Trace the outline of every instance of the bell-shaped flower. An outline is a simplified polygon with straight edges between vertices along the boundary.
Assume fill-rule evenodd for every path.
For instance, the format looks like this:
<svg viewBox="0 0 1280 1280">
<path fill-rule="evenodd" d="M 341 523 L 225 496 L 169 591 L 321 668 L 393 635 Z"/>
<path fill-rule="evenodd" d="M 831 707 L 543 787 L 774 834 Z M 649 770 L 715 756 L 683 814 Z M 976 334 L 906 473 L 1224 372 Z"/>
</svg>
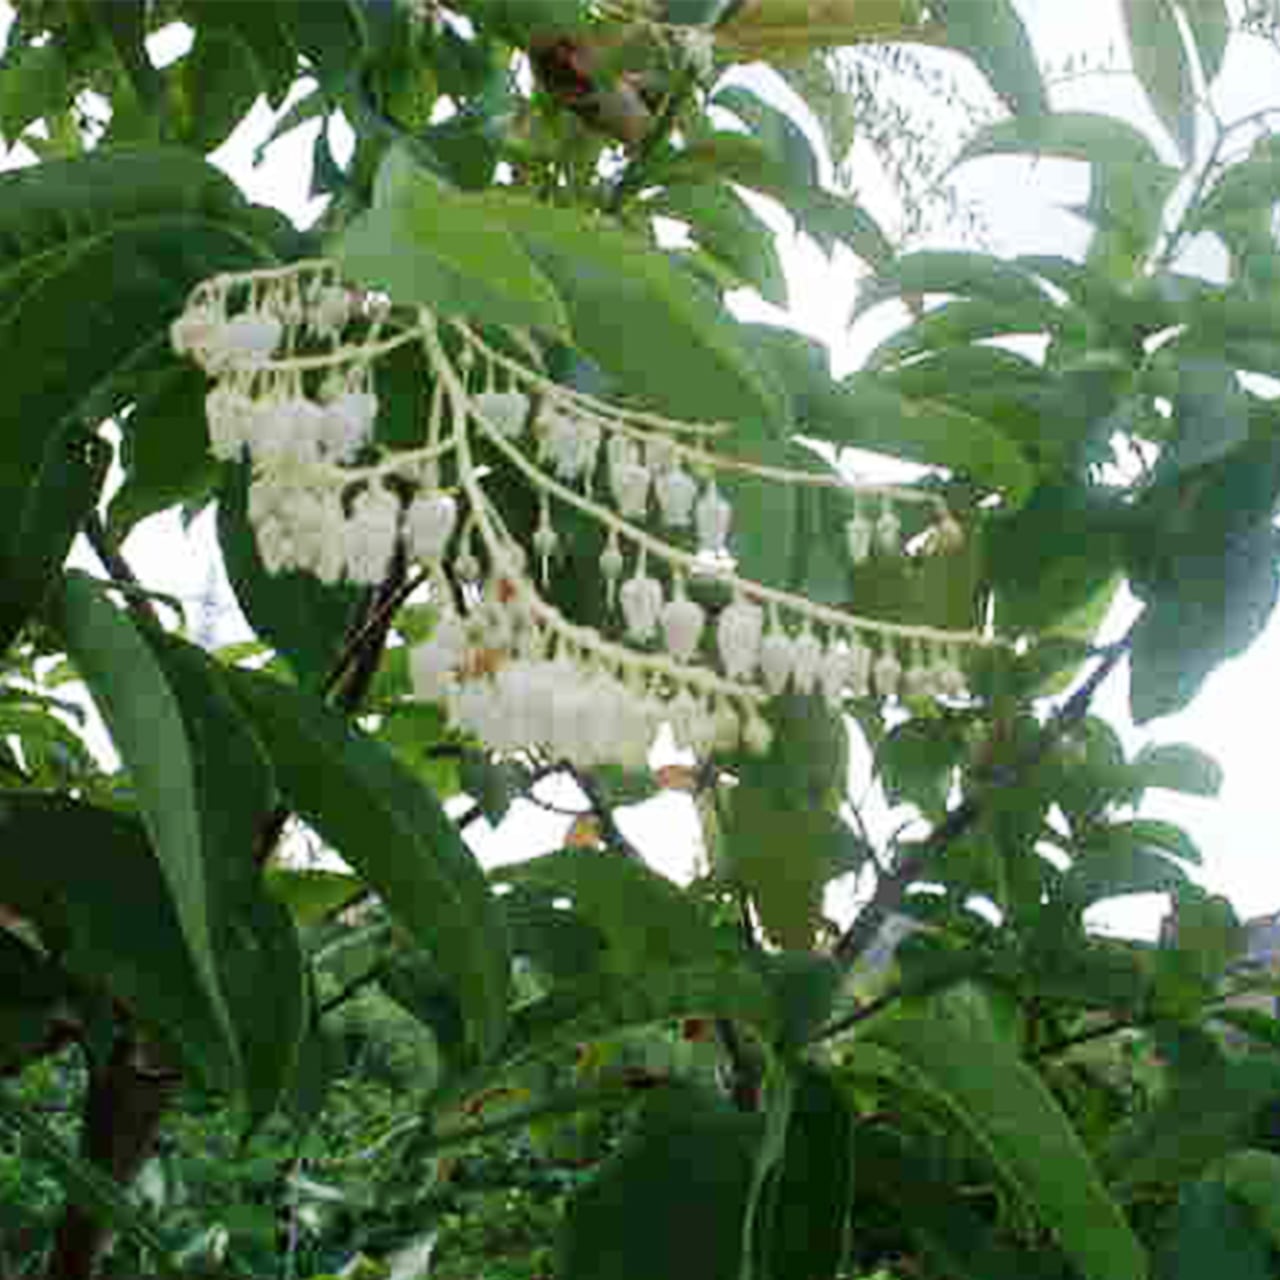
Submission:
<svg viewBox="0 0 1280 1280">
<path fill-rule="evenodd" d="M 681 468 L 675 467 L 659 473 L 654 488 L 662 518 L 665 524 L 674 528 L 684 528 L 689 526 L 692 520 L 694 504 L 697 499 L 697 485 L 691 476 Z"/>
<path fill-rule="evenodd" d="M 723 610 L 717 622 L 717 642 L 724 670 L 731 679 L 751 679 L 759 657 L 764 621 L 764 612 L 759 606 L 740 598 Z"/>
<path fill-rule="evenodd" d="M 623 583 L 619 595 L 621 609 L 628 634 L 637 641 L 647 641 L 652 637 L 660 620 L 663 603 L 663 592 L 659 582 L 638 569 L 635 575 Z"/>
<path fill-rule="evenodd" d="M 430 563 L 441 560 L 456 526 L 458 517 L 458 505 L 454 496 L 441 492 L 417 495 L 408 508 L 406 521 L 410 550 L 417 559 Z"/>
<path fill-rule="evenodd" d="M 702 551 L 720 553 L 725 550 L 732 517 L 731 505 L 722 497 L 713 479 L 708 483 L 696 505 L 694 515 L 699 545 Z"/>
<path fill-rule="evenodd" d="M 395 547 L 400 517 L 400 503 L 394 495 L 381 485 L 372 484 L 356 496 L 346 528 L 347 558 L 347 577 L 351 582 L 362 585 L 377 585 L 382 582 Z"/>
<path fill-rule="evenodd" d="M 776 696 L 784 691 L 794 671 L 795 659 L 795 643 L 783 630 L 775 627 L 763 640 L 760 647 L 759 661 L 763 682 L 769 693 Z"/>
<path fill-rule="evenodd" d="M 518 439 L 524 432 L 530 404 L 528 397 L 518 390 L 502 391 L 488 391 L 480 393 L 472 399 L 473 410 L 482 421 L 505 439 L 512 440 Z"/>
<path fill-rule="evenodd" d="M 824 654 L 822 642 L 807 626 L 794 641 L 793 652 L 793 671 L 792 676 L 794 687 L 797 693 L 804 695 L 812 694 L 817 684 Z"/>
<path fill-rule="evenodd" d="M 875 661 L 872 668 L 872 682 L 876 695 L 881 698 L 893 698 L 898 692 L 903 670 L 894 652 L 892 644 L 886 640 L 880 655 Z"/>
<path fill-rule="evenodd" d="M 676 661 L 687 662 L 692 659 L 697 650 L 705 622 L 705 609 L 695 601 L 689 599 L 681 592 L 663 606 L 661 614 L 661 624 L 667 650 Z"/>
</svg>

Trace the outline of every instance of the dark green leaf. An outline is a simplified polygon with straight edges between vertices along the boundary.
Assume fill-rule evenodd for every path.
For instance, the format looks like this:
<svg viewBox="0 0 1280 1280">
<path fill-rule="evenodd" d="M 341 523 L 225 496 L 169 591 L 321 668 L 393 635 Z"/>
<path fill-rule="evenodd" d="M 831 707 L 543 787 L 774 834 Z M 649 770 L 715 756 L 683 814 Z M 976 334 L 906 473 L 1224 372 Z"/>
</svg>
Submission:
<svg viewBox="0 0 1280 1280">
<path fill-rule="evenodd" d="M 1171 1234 L 1160 1256 L 1159 1280 L 1207 1280 L 1221 1273 L 1224 1258 L 1230 1257 L 1233 1280 L 1267 1280 L 1274 1274 L 1268 1240 L 1251 1220 L 1247 1210 L 1235 1200 L 1223 1185 L 1215 1181 L 1193 1182 L 1181 1188 Z"/>
<path fill-rule="evenodd" d="M 230 687 L 257 729 L 286 800 L 374 888 L 417 943 L 430 954 L 460 998 L 471 1045 L 483 1055 L 495 1046 L 506 1020 L 509 956 L 501 919 L 481 869 L 432 794 L 384 748 L 349 726 L 343 717 L 311 696 L 250 672 L 232 672 Z"/>
<path fill-rule="evenodd" d="M 1168 448 L 1161 452 L 1160 465 L 1162 474 L 1168 469 L 1188 470 L 1223 458 L 1250 438 L 1247 399 L 1232 368 L 1223 360 L 1214 356 L 1187 353 L 1178 360 L 1177 392 L 1174 398 L 1174 434 Z"/>
<path fill-rule="evenodd" d="M 573 1199 L 566 1210 L 557 1274 L 571 1280 L 738 1280 L 743 1223 L 754 1148 L 759 1137 L 759 1117 L 703 1106 L 694 1109 L 680 1091 L 671 1097 L 659 1097 L 647 1110 L 637 1133 Z"/>
<path fill-rule="evenodd" d="M 1016 1190 L 1054 1232 L 1060 1245 L 1089 1280 L 1135 1280 L 1148 1274 L 1144 1252 L 1115 1201 L 1108 1194 L 1085 1147 L 1038 1074 L 1025 1064 L 966 988 L 933 999 L 924 1013 L 869 1023 L 860 1040 L 884 1052 L 883 1068 L 909 1081 L 944 1108 L 951 1121 L 968 1134 L 1010 1187 Z M 877 1065 L 868 1059 L 864 1068 Z"/>
<path fill-rule="evenodd" d="M 331 675 L 365 596 L 364 590 L 346 584 L 326 585 L 310 574 L 292 570 L 272 575 L 263 566 L 247 511 L 248 489 L 251 471 L 247 462 L 226 467 L 218 505 L 218 536 L 230 583 L 240 606 L 256 633 L 271 643 L 286 658 L 302 686 L 319 690 Z"/>
<path fill-rule="evenodd" d="M 882 300 L 910 295 L 951 294 L 981 299 L 1025 312 L 1038 311 L 1046 323 L 1055 313 L 1051 301 L 1033 277 L 1016 265 L 988 255 L 961 251 L 919 251 L 896 259 L 862 287 L 851 320 Z"/>
<path fill-rule="evenodd" d="M 938 821 L 945 814 L 950 794 L 954 770 L 967 756 L 967 747 L 963 724 L 946 719 L 912 719 L 904 722 L 890 732 L 876 752 L 876 767 L 890 804 L 910 803 L 915 805 L 929 820 Z"/>
</svg>

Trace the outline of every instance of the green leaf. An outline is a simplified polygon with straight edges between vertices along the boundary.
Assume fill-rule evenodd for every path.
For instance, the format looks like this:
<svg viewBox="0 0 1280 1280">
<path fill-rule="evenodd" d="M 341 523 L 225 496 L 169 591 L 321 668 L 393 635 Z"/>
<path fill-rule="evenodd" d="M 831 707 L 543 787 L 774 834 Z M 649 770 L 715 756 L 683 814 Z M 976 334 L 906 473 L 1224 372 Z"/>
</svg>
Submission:
<svg viewBox="0 0 1280 1280">
<path fill-rule="evenodd" d="M 1252 1148 L 1230 1153 L 1209 1170 L 1206 1177 L 1220 1182 L 1234 1198 L 1248 1206 L 1255 1225 L 1263 1231 L 1274 1247 L 1280 1247 L 1280 1155 L 1268 1150 Z"/>
<path fill-rule="evenodd" d="M 0 604 L 0 652 L 8 648 L 31 613 L 36 611 L 52 588 L 79 530 L 96 505 L 110 460 L 110 451 L 103 441 L 76 433 L 54 432 L 48 434 L 42 458 L 21 488 L 0 481 L 0 493 L 6 498 L 0 518 L 0 573 L 6 585 Z"/>
<path fill-rule="evenodd" d="M 801 1280 L 836 1275 L 845 1255 L 846 1231 L 853 1190 L 853 1116 L 840 1090 L 825 1073 L 803 1063 L 790 1070 L 782 1150 L 764 1185 L 755 1211 L 757 1274 L 764 1280 Z"/>
<path fill-rule="evenodd" d="M 1035 472 L 1020 446 L 986 420 L 952 407 L 942 401 L 912 398 L 895 392 L 872 374 L 856 373 L 845 378 L 833 392 L 808 401 L 806 430 L 837 443 L 868 449 L 928 465 L 946 467 L 992 487 L 1003 490 L 1011 507 L 1018 507 L 1035 486 Z"/>
<path fill-rule="evenodd" d="M 302 686 L 319 691 L 333 673 L 351 627 L 355 624 L 366 593 L 360 588 L 346 584 L 325 584 L 311 574 L 293 570 L 271 575 L 263 565 L 248 514 L 248 492 L 252 468 L 246 462 L 226 467 L 217 512 L 218 537 L 231 586 L 242 611 L 257 633 L 271 643 L 287 660 Z"/>
<path fill-rule="evenodd" d="M 939 821 L 945 815 L 955 768 L 965 760 L 967 752 L 964 728 L 960 723 L 945 719 L 924 719 L 912 718 L 893 728 L 876 751 L 876 767 L 889 804 L 912 803 L 931 821 Z"/>
<path fill-rule="evenodd" d="M 846 848 L 853 835 L 837 812 L 845 793 L 848 743 L 844 722 L 829 713 L 816 697 L 790 695 L 776 699 L 770 716 L 775 738 L 767 756 L 739 758 L 733 765 L 739 784 L 734 788 L 722 834 L 725 875 L 749 890 L 762 924 L 774 942 L 798 951 L 810 947 L 819 913 L 823 885 L 844 869 Z"/>
<path fill-rule="evenodd" d="M 150 1252 L 161 1275 L 176 1278 L 183 1273 L 164 1238 L 118 1184 L 97 1165 L 89 1162 L 70 1149 L 46 1121 L 34 1115 L 5 1088 L 0 1090 L 0 1123 L 25 1150 L 31 1151 L 40 1162 L 49 1165 L 71 1200 L 90 1214 L 112 1225 L 123 1237 Z"/>
<path fill-rule="evenodd" d="M 277 782 L 286 800 L 378 892 L 394 916 L 433 958 L 460 998 L 472 1047 L 484 1055 L 496 1045 L 506 1020 L 509 956 L 500 916 L 482 871 L 432 794 L 383 747 L 352 728 L 343 717 L 311 696 L 267 678 L 240 671 L 229 673 L 231 690 L 251 718 L 276 773 Z"/>
<path fill-rule="evenodd" d="M 683 1090 L 668 1090 L 647 1108 L 638 1129 L 593 1180 L 576 1193 L 566 1209 L 556 1275 L 571 1280 L 739 1280 L 742 1226 L 755 1146 L 760 1132 L 760 1118 L 709 1105 L 693 1106 Z"/>
<path fill-rule="evenodd" d="M 0 64 L 0 135 L 11 147 L 31 122 L 57 115 L 71 96 L 69 81 L 69 70 L 64 52 L 55 41 L 39 46 L 24 44 L 8 51 Z"/>
<path fill-rule="evenodd" d="M 7 856 L 0 860 L 0 899 L 36 924 L 44 941 L 68 970 L 86 982 L 101 984 L 183 1057 L 185 1064 L 200 1073 L 209 1086 L 230 1084 L 230 1047 L 214 1014 L 183 937 L 172 896 L 140 822 L 130 815 L 115 813 L 47 793 L 6 791 L 0 799 L 0 814 Z"/>
<path fill-rule="evenodd" d="M 219 468 L 209 452 L 205 411 L 206 377 L 194 367 L 165 369 L 140 391 L 132 411 L 123 419 L 120 461 L 126 477 L 109 504 L 108 531 L 119 543 L 137 522 L 174 504 L 208 496 L 218 482 Z"/>
<path fill-rule="evenodd" d="M 1222 767 L 1204 752 L 1187 744 L 1172 743 L 1160 745 L 1149 744 L 1142 749 L 1131 764 L 1140 784 L 1146 787 L 1157 787 L 1200 796 L 1215 796 L 1219 793 L 1223 779 Z"/>
<path fill-rule="evenodd" d="M 114 607 L 94 580 L 75 572 L 66 578 L 60 621 L 69 657 L 79 670 L 129 772 L 152 847 L 162 868 L 187 945 L 209 1003 L 235 1053 L 236 1029 L 218 963 L 216 905 L 211 900 L 209 878 L 217 859 L 251 859 L 253 847 L 229 847 L 203 821 L 223 806 L 239 811 L 241 795 L 205 772 L 207 762 L 197 760 L 183 708 L 150 646 L 129 618 Z"/>
<path fill-rule="evenodd" d="M 1225 0 L 1180 0 L 1180 6 L 1189 26 L 1194 44 L 1198 53 L 1203 74 L 1207 85 L 1211 85 L 1221 69 L 1231 31 L 1230 20 Z"/>
<path fill-rule="evenodd" d="M 771 383 L 756 367 L 741 328 L 669 258 L 638 238 L 577 210 L 550 207 L 528 199 L 493 194 L 487 207 L 516 235 L 554 282 L 567 310 L 573 345 L 618 379 L 629 390 L 673 414 L 706 421 L 739 421 L 763 417 L 785 424 L 788 410 Z"/>
<path fill-rule="evenodd" d="M 340 872 L 272 865 L 264 872 L 264 885 L 268 893 L 287 908 L 302 927 L 321 923 L 346 906 L 351 905 L 367 891 L 359 877 Z"/>
<path fill-rule="evenodd" d="M 493 883 L 537 888 L 570 898 L 573 912 L 600 932 L 607 944 L 603 963 L 614 972 L 641 975 L 654 966 L 671 967 L 713 959 L 722 946 L 710 921 L 690 898 L 664 877 L 630 858 L 604 855 L 595 850 L 567 849 L 519 863 L 503 865 L 492 874 Z"/>
<path fill-rule="evenodd" d="M 1076 853 L 1063 879 L 1063 892 L 1085 907 L 1110 898 L 1136 893 L 1170 892 L 1189 883 L 1187 873 L 1152 845 L 1139 843 L 1127 831 L 1116 835 L 1105 829 L 1082 850 Z"/>
<path fill-rule="evenodd" d="M 182 0 L 182 7 L 197 32 L 216 32 L 220 35 L 233 37 L 242 47 L 241 60 L 246 53 L 253 63 L 258 85 L 273 108 L 279 107 L 297 78 L 297 52 L 286 15 L 278 5 L 264 5 L 255 0 Z"/>
<path fill-rule="evenodd" d="M 1204 1280 L 1221 1273 L 1224 1258 L 1230 1258 L 1232 1280 L 1267 1280 L 1275 1274 L 1267 1238 L 1251 1220 L 1249 1213 L 1219 1181 L 1189 1183 L 1181 1189 L 1170 1235 L 1162 1255 L 1161 1280 Z"/>
<path fill-rule="evenodd" d="M 232 1018 L 251 1121 L 259 1121 L 276 1109 L 291 1084 L 310 1013 L 304 961 L 292 916 L 264 888 L 255 859 L 262 830 L 275 806 L 275 790 L 262 748 L 227 689 L 227 671 L 197 647 L 157 633 L 147 639 L 177 700 L 185 723 L 200 806 L 211 933 L 222 988 Z"/>
<path fill-rule="evenodd" d="M 946 45 L 962 52 L 970 58 L 1011 111 L 1033 115 L 1049 111 L 1048 100 L 1030 39 L 1013 3 L 1008 0 L 949 0 L 942 8 Z"/>
<path fill-rule="evenodd" d="M 1173 0 L 1124 0 L 1123 10 L 1134 69 L 1157 116 L 1177 143 L 1185 160 L 1191 161 L 1195 154 L 1195 95 L 1190 63 L 1178 23 L 1178 7 Z"/>
<path fill-rule="evenodd" d="M 346 274 L 361 284 L 385 290 L 393 300 L 407 306 L 424 306 L 441 315 L 458 315 L 482 322 L 538 327 L 559 335 L 568 331 L 567 315 L 554 285 L 507 228 L 488 197 L 455 191 L 412 160 L 406 150 L 395 147 L 384 158 L 375 185 L 374 207 L 356 219 L 339 237 L 332 252 Z"/>
<path fill-rule="evenodd" d="M 1131 843 L 1134 848 L 1151 848 L 1171 855 L 1185 862 L 1198 866 L 1202 860 L 1199 850 L 1193 840 L 1177 825 L 1166 821 L 1154 819 L 1136 819 L 1113 824 L 1109 829 L 1113 840 L 1122 840 Z"/>
<path fill-rule="evenodd" d="M 862 1067 L 855 1052 L 851 1060 L 856 1069 L 884 1070 L 922 1090 L 981 1150 L 1004 1180 L 1054 1233 L 1060 1245 L 1088 1280 L 1138 1280 L 1148 1274 L 1144 1250 L 1107 1192 L 1084 1145 L 1039 1075 L 1019 1059 L 1013 1046 L 998 1033 L 988 1013 L 959 991 L 931 1001 L 925 1013 L 869 1022 L 859 1038 L 885 1056 Z"/>
<path fill-rule="evenodd" d="M 729 110 L 747 125 L 751 133 L 782 168 L 790 186 L 810 188 L 819 186 L 819 170 L 817 158 L 804 131 L 785 113 L 772 105 L 750 89 L 740 85 L 733 85 L 715 92 L 709 106 Z"/>
<path fill-rule="evenodd" d="M 765 300 L 780 308 L 787 307 L 786 277 L 776 247 L 774 233 L 728 185 L 704 183 L 668 185 L 650 206 L 666 216 L 685 221 L 690 227 L 694 237 L 705 250 L 729 266 L 747 285 L 756 289 Z"/>
<path fill-rule="evenodd" d="M 851 322 L 869 308 L 884 300 L 909 295 L 947 294 L 975 298 L 1022 311 L 1039 311 L 1045 324 L 1056 314 L 1052 302 L 1032 276 L 1014 264 L 985 254 L 961 251 L 920 251 L 897 258 L 860 288 L 856 307 L 850 317 Z"/>
<path fill-rule="evenodd" d="M 1260 1055 L 1223 1061 L 1215 1068 L 1207 1067 L 1184 1078 L 1177 1074 L 1169 1091 L 1145 1113 L 1127 1119 L 1115 1131 L 1102 1151 L 1101 1162 L 1118 1196 L 1130 1200 L 1147 1188 L 1169 1188 L 1201 1175 L 1207 1166 L 1245 1143 L 1257 1114 L 1275 1096 L 1280 1080 L 1280 1067 Z"/>
<path fill-rule="evenodd" d="M 1136 263 L 1147 252 L 1159 228 L 1165 201 L 1179 175 L 1177 170 L 1161 164 L 1151 142 L 1134 127 L 1117 118 L 1093 113 L 1057 113 L 1041 116 L 1023 116 L 984 127 L 962 150 L 958 163 L 975 157 L 1000 154 L 1037 153 L 1084 161 L 1094 167 L 1090 201 L 1083 213 L 1104 229 L 1090 249 L 1090 261 L 1116 280 L 1136 275 Z"/>
<path fill-rule="evenodd" d="M 1177 359 L 1177 391 L 1173 401 L 1174 433 L 1168 447 L 1161 452 L 1160 468 L 1162 475 L 1172 470 L 1189 470 L 1223 458 L 1249 440 L 1250 430 L 1247 398 L 1232 367 L 1215 355 L 1203 355 L 1188 352 Z"/>
</svg>

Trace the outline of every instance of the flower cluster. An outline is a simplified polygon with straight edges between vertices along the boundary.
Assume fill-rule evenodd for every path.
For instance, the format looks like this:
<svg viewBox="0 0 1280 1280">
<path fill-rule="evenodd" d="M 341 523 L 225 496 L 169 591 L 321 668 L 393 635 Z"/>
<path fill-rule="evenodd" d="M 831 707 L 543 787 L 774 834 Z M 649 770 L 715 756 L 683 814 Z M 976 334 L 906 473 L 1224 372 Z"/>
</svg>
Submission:
<svg viewBox="0 0 1280 1280">
<path fill-rule="evenodd" d="M 733 568 L 734 512 L 726 477 L 772 484 L 821 484 L 851 491 L 846 547 L 852 563 L 903 554 L 903 503 L 927 503 L 934 518 L 924 543 L 947 550 L 963 535 L 940 500 L 919 490 L 849 486 L 841 476 L 757 466 L 718 447 L 724 426 L 673 420 L 604 402 L 555 383 L 542 374 L 537 346 L 518 333 L 500 350 L 457 321 L 445 325 L 423 309 L 402 323 L 376 298 L 344 286 L 326 261 L 214 279 L 199 286 L 172 330 L 174 348 L 196 360 L 214 380 L 206 401 L 212 451 L 222 459 L 249 458 L 253 465 L 248 514 L 268 571 L 302 570 L 328 582 L 379 583 L 398 548 L 419 565 L 441 617 L 432 637 L 410 655 L 415 695 L 445 704 L 454 723 L 499 751 L 537 744 L 576 763 L 643 764 L 658 727 L 666 724 L 693 751 L 768 750 L 767 701 L 785 693 L 819 696 L 836 712 L 848 697 L 961 698 L 966 694 L 957 652 L 982 638 L 859 617 L 736 575 Z M 409 341 L 420 345 L 431 374 L 425 445 L 392 451 L 376 443 L 375 360 Z M 563 519 L 573 513 L 605 531 L 597 578 L 610 622 L 601 629 L 578 626 L 543 597 L 565 544 Z M 535 500 L 536 522 L 522 545 L 485 483 L 495 465 L 523 479 Z M 710 582 L 724 599 L 716 606 L 704 589 Z"/>
</svg>

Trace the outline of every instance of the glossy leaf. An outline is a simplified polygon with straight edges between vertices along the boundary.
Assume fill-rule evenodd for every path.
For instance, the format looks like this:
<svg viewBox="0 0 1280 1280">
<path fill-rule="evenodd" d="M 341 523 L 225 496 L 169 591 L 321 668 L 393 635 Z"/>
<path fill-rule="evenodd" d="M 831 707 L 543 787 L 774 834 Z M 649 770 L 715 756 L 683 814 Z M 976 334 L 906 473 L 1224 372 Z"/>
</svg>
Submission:
<svg viewBox="0 0 1280 1280">
<path fill-rule="evenodd" d="M 1135 1280 L 1148 1274 L 1144 1251 L 1106 1190 L 1085 1147 L 1038 1074 L 1019 1060 L 1014 1047 L 998 1034 L 988 1014 L 956 993 L 933 1001 L 925 1013 L 868 1023 L 862 1037 L 885 1055 L 884 1065 L 934 1099 L 980 1148 L 996 1170 L 1054 1232 L 1061 1246 L 1088 1280 Z"/>
<path fill-rule="evenodd" d="M 285 800 L 383 897 L 390 912 L 433 959 L 457 993 L 467 1022 L 469 1043 L 483 1055 L 494 1048 L 505 1024 L 509 962 L 506 939 L 483 873 L 433 795 L 383 747 L 349 726 L 343 717 L 310 695 L 270 679 L 243 672 L 233 672 L 229 686 L 259 734 Z"/>
</svg>

